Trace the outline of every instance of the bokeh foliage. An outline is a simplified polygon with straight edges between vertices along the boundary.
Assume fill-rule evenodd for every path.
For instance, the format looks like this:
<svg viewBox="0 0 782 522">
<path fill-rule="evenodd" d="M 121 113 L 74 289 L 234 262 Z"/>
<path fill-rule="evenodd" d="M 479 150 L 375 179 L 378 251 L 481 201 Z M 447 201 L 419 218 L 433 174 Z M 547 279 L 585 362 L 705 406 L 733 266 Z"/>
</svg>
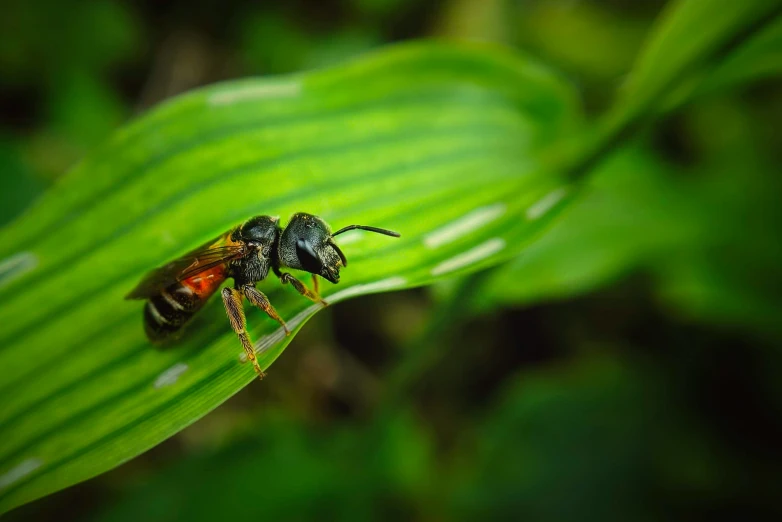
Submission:
<svg viewBox="0 0 782 522">
<path fill-rule="evenodd" d="M 10 517 L 50 516 L 82 495 L 94 497 L 85 512 L 97 520 L 241 517 L 368 519 L 389 518 L 580 520 L 778 518 L 780 386 L 781 231 L 778 124 L 782 117 L 779 7 L 775 2 L 729 2 L 717 13 L 709 2 L 444 1 L 432 4 L 393 0 L 351 0 L 307 11 L 229 2 L 225 25 L 214 25 L 215 12 L 200 4 L 161 11 L 108 1 L 89 2 L 75 14 L 52 2 L 15 5 L 21 21 L 0 49 L 0 59 L 12 101 L 29 100 L 30 85 L 44 110 L 11 110 L 0 153 L 4 180 L 2 218 L 9 220 L 67 166 L 103 141 L 105 133 L 138 108 L 205 81 L 248 74 L 288 72 L 334 64 L 387 41 L 428 34 L 496 40 L 518 47 L 565 72 L 583 94 L 586 111 L 595 117 L 582 138 L 551 149 L 546 157 L 565 167 L 597 150 L 601 161 L 591 165 L 580 197 L 518 257 L 495 269 L 440 283 L 427 292 L 342 302 L 305 328 L 262 386 L 255 386 L 156 450 L 97 480 L 12 513 Z M 133 70 L 153 48 L 159 50 L 147 81 L 124 81 L 116 69 Z M 615 131 L 642 112 L 645 117 L 629 142 Z M 219 309 L 213 307 L 215 335 L 225 335 Z M 32 28 L 58 26 L 39 39 Z"/>
</svg>

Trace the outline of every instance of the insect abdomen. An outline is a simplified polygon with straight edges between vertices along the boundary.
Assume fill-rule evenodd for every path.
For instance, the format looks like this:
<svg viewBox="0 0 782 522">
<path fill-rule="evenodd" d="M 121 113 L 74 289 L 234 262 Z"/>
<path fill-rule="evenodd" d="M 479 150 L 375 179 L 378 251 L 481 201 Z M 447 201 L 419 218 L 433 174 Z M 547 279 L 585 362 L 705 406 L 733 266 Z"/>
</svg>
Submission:
<svg viewBox="0 0 782 522">
<path fill-rule="evenodd" d="M 179 331 L 193 316 L 200 306 L 193 309 L 185 306 L 185 300 L 177 298 L 181 290 L 187 288 L 180 285 L 178 289 L 173 285 L 157 295 L 150 298 L 145 305 L 144 312 L 145 331 L 149 339 L 155 341 L 160 341 Z"/>
<path fill-rule="evenodd" d="M 149 298 L 144 309 L 145 332 L 151 341 L 161 341 L 180 331 L 183 327 L 203 305 L 225 279 L 225 269 L 222 265 L 190 278 L 171 285 L 163 290 L 159 294 Z"/>
</svg>

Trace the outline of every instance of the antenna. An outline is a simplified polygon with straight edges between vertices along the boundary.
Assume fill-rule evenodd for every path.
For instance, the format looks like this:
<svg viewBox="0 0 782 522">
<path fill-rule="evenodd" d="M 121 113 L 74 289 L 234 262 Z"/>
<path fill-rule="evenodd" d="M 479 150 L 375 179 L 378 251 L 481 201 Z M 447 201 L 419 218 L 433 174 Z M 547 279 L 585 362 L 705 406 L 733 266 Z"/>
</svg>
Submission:
<svg viewBox="0 0 782 522">
<path fill-rule="evenodd" d="M 332 234 L 332 237 L 336 236 L 344 232 L 355 229 L 363 230 L 377 233 L 393 237 L 400 237 L 400 233 L 389 230 L 375 227 L 360 225 L 350 225 L 343 228 Z"/>
</svg>

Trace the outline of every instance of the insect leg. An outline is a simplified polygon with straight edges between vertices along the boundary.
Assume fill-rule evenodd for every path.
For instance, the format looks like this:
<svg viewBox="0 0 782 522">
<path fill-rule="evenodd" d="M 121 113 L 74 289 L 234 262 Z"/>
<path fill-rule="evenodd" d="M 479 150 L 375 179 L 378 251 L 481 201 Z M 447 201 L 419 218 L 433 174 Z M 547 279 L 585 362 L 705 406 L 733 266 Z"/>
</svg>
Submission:
<svg viewBox="0 0 782 522">
<path fill-rule="evenodd" d="M 222 291 L 222 296 L 228 317 L 232 327 L 238 336 L 247 355 L 260 379 L 262 379 L 265 375 L 258 363 L 253 346 L 246 331 L 246 323 L 242 301 L 242 293 L 235 289 L 226 287 Z"/>
<path fill-rule="evenodd" d="M 313 292 L 317 295 L 319 295 L 319 285 L 318 278 L 317 274 L 312 274 Z"/>
<path fill-rule="evenodd" d="M 327 307 L 328 303 L 321 298 L 317 293 L 310 290 L 301 282 L 289 273 L 282 272 L 280 276 L 281 282 L 284 284 L 289 283 L 303 296 L 313 301 L 321 304 Z"/>
<path fill-rule="evenodd" d="M 261 309 L 273 319 L 277 321 L 283 328 L 287 336 L 291 334 L 290 333 L 285 322 L 278 314 L 265 295 L 252 286 L 247 285 L 242 288 L 242 290 L 247 298 L 252 304 Z"/>
</svg>

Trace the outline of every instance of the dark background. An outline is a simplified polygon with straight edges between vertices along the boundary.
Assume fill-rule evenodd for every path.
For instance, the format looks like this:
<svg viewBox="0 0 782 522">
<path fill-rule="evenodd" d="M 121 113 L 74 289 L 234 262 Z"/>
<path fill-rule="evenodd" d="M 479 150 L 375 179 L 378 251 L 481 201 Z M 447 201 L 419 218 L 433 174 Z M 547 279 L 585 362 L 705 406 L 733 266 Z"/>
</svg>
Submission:
<svg viewBox="0 0 782 522">
<path fill-rule="evenodd" d="M 684 520 L 779 520 L 782 515 L 782 398 L 779 312 L 782 305 L 780 186 L 782 99 L 779 81 L 766 79 L 735 90 L 712 95 L 684 108 L 647 132 L 639 145 L 677 177 L 713 188 L 694 220 L 710 232 L 669 250 L 653 243 L 581 287 L 549 287 L 524 298 L 492 295 L 490 281 L 496 274 L 481 274 L 437 287 L 355 299 L 322 312 L 299 334 L 262 384 L 255 383 L 200 421 L 154 449 L 111 472 L 11 512 L 7 520 L 344 519 Z M 356 0 L 235 1 L 207 2 L 6 0 L 0 19 L 0 224 L 8 223 L 64 172 L 123 123 L 163 99 L 200 85 L 243 76 L 293 72 L 330 65 L 391 42 L 420 37 L 473 38 L 498 41 L 519 48 L 558 69 L 580 90 L 588 117 L 607 109 L 664 1 Z M 573 267 L 579 267 L 579 242 L 562 239 Z M 592 233 L 620 234 L 597 220 Z M 688 224 L 653 222 L 663 231 Z"/>
</svg>

